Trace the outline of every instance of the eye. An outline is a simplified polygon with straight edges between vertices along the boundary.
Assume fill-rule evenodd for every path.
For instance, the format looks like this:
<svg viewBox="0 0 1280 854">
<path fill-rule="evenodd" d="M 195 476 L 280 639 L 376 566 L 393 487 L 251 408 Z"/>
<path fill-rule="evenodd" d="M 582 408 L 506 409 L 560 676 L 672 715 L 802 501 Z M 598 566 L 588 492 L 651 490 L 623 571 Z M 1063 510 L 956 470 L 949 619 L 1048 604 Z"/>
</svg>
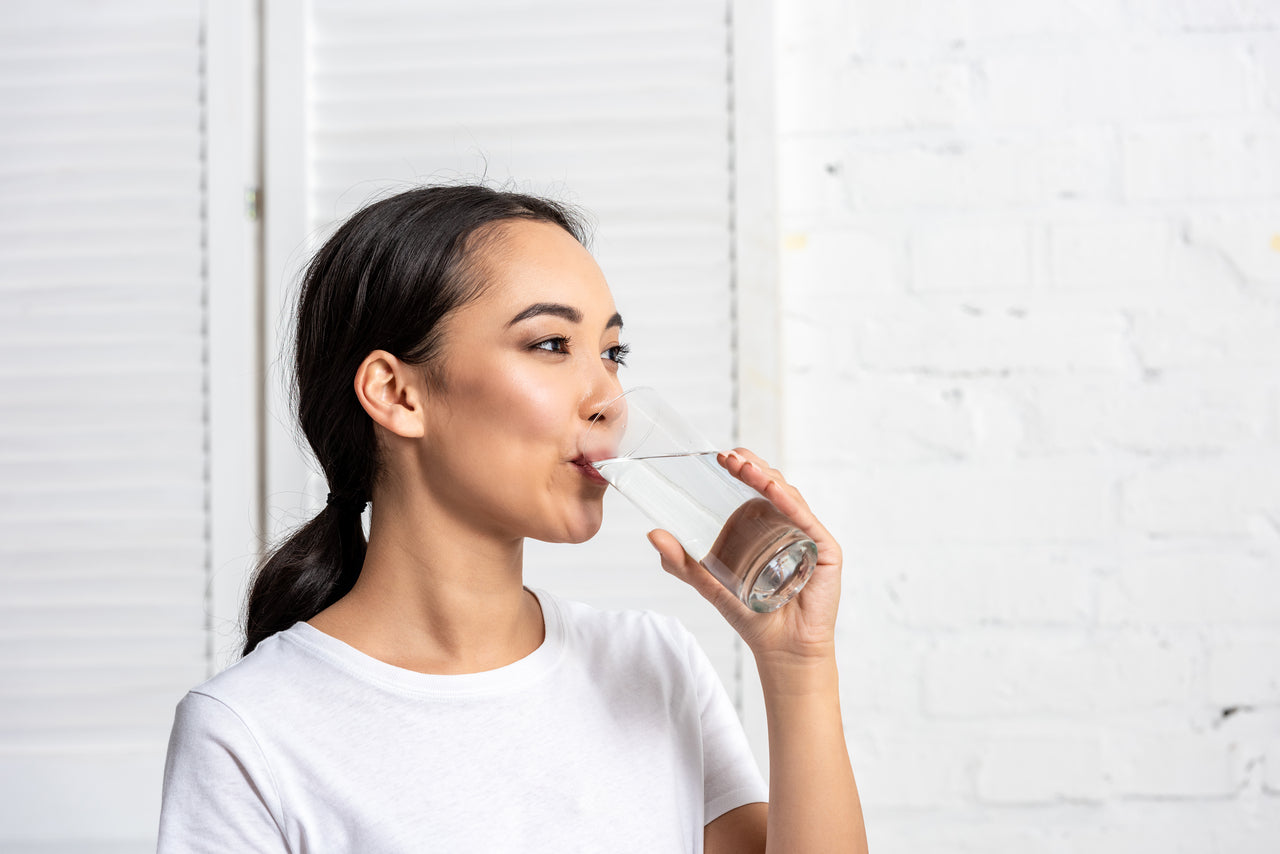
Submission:
<svg viewBox="0 0 1280 854">
<path fill-rule="evenodd" d="M 629 353 L 631 348 L 625 344 L 619 344 L 609 348 L 602 353 L 602 357 L 610 360 L 620 367 L 625 365 Z"/>
<path fill-rule="evenodd" d="M 561 336 L 557 336 L 539 342 L 533 345 L 531 349 L 542 350 L 548 352 L 560 354 L 569 352 L 569 338 Z"/>
</svg>

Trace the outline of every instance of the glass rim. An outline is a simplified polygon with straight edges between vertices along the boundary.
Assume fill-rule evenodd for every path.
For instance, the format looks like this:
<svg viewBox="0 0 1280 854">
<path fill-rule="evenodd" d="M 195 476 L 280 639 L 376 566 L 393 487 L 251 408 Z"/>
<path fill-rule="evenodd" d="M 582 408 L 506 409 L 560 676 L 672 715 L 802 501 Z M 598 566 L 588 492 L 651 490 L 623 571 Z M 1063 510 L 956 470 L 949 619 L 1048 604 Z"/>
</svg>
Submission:
<svg viewBox="0 0 1280 854">
<path fill-rule="evenodd" d="M 676 428 L 684 438 L 698 440 L 688 448 L 682 449 L 681 454 L 717 453 L 721 450 L 703 436 L 651 385 L 638 385 L 624 390 L 604 403 L 593 417 L 583 439 L 584 445 L 589 445 L 589 438 L 596 429 L 602 415 L 619 402 L 635 394 L 647 395 L 652 400 L 655 409 L 663 417 L 654 417 L 654 411 L 646 414 L 647 428 L 643 436 L 628 438 L 627 428 L 623 427 L 615 453 L 590 461 L 594 463 L 614 459 L 626 460 L 636 458 L 637 454 L 661 427 Z M 670 437 L 671 431 L 664 431 Z"/>
</svg>

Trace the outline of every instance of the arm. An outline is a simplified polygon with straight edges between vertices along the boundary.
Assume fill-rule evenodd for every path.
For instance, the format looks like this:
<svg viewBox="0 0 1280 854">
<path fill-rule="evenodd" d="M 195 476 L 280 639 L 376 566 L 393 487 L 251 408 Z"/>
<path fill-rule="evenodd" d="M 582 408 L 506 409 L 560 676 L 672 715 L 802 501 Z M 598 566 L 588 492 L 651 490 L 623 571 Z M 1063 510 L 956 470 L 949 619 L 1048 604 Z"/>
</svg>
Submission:
<svg viewBox="0 0 1280 854">
<path fill-rule="evenodd" d="M 651 532 L 650 539 L 659 552 L 665 569 L 690 584 L 722 613 L 752 651 L 761 679 L 769 733 L 770 801 L 766 811 L 764 805 L 748 805 L 727 813 L 708 825 L 705 837 L 707 854 L 748 851 L 787 852 L 866 852 L 867 846 L 860 803 L 844 737 L 835 656 L 834 629 L 840 591 L 841 551 L 793 487 L 749 451 L 741 449 L 718 457 L 727 470 L 766 496 L 818 545 L 818 563 L 808 584 L 792 602 L 770 614 L 756 614 L 744 606 L 683 550 L 666 531 Z"/>
</svg>

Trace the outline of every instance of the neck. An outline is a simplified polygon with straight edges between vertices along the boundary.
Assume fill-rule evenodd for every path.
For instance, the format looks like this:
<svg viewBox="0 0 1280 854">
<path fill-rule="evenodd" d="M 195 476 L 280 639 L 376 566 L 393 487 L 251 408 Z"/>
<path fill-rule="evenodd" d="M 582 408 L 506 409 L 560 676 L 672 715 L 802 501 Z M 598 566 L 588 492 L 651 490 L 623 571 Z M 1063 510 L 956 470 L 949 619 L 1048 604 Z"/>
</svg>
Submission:
<svg viewBox="0 0 1280 854">
<path fill-rule="evenodd" d="M 430 502 L 397 496 L 393 500 L 374 501 L 368 549 L 358 581 L 345 597 L 309 621 L 313 626 L 386 663 L 421 672 L 447 674 L 477 672 L 507 665 L 531 653 L 543 640 L 543 620 L 537 600 L 522 587 L 523 539 L 503 539 L 450 521 L 443 508 L 420 506 Z"/>
</svg>

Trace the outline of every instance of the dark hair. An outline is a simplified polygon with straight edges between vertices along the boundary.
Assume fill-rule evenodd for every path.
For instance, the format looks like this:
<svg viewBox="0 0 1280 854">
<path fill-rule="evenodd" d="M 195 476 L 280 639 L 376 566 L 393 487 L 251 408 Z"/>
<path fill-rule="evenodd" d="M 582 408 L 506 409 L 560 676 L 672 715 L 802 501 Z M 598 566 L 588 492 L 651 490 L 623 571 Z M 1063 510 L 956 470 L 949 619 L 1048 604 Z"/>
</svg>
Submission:
<svg viewBox="0 0 1280 854">
<path fill-rule="evenodd" d="M 265 638 L 313 616 L 349 592 L 360 572 L 367 547 L 360 514 L 371 493 L 380 468 L 373 423 L 356 398 L 353 383 L 357 368 L 369 353 L 382 348 L 406 363 L 425 366 L 433 382 L 432 363 L 440 348 L 440 321 L 484 290 L 483 267 L 473 259 L 495 233 L 491 225 L 517 219 L 555 223 L 585 244 L 586 231 L 576 215 L 560 204 L 528 195 L 471 185 L 416 188 L 370 204 L 349 218 L 315 255 L 304 274 L 296 315 L 293 388 L 300 426 L 329 484 L 330 499 L 324 509 L 261 560 L 246 603 L 244 655 Z"/>
</svg>

